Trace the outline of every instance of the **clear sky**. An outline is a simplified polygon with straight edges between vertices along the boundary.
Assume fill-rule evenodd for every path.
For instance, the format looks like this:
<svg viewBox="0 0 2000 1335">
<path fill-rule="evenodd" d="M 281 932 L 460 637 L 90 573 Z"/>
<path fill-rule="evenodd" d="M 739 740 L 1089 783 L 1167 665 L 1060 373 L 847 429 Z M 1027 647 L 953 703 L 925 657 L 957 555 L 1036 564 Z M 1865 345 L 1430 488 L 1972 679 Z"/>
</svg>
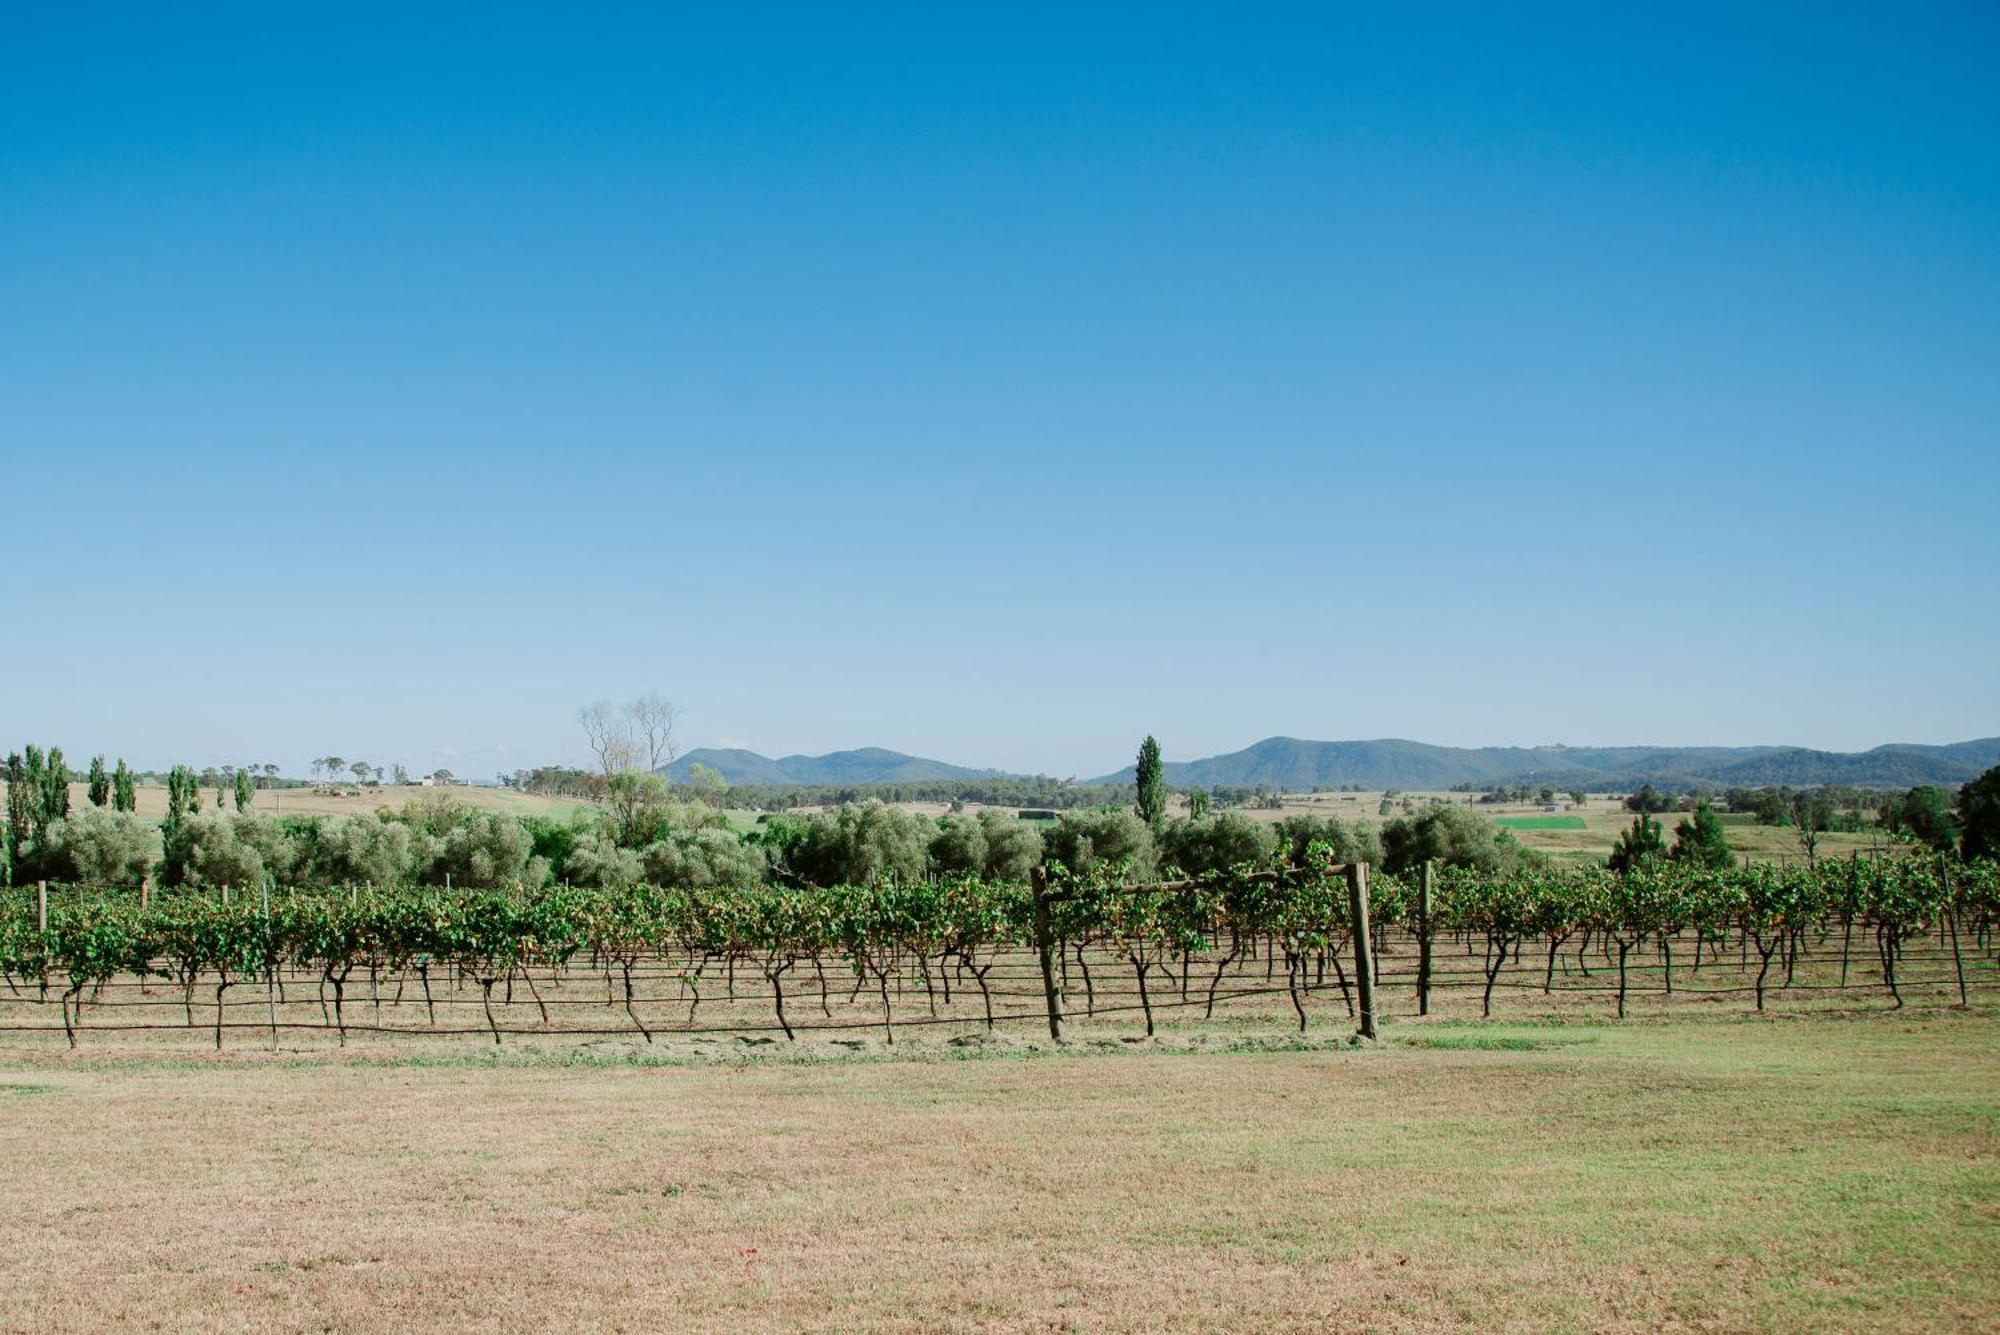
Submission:
<svg viewBox="0 0 2000 1335">
<path fill-rule="evenodd" d="M 1183 759 L 1282 735 L 1495 743 L 1793 743 L 1846 749 L 2000 733 L 2000 11 L 1991 5 L 703 6 L 98 6 L 9 4 L 0 23 L 0 487 L 6 536 L 0 735 L 159 764 L 356 757 L 476 775 L 583 755 L 576 706 L 659 687 L 685 707 L 684 741 L 783 753 L 875 744 L 972 764 L 1087 776 L 1123 765 L 1147 730 Z"/>
</svg>

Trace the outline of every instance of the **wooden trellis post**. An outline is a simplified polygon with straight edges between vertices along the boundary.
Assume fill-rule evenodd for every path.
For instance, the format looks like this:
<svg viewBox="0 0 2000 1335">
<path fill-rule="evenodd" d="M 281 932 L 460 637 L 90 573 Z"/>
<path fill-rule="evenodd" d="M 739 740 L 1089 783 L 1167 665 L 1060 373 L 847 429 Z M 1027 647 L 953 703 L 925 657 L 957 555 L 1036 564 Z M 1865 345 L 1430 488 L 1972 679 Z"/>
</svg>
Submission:
<svg viewBox="0 0 2000 1335">
<path fill-rule="evenodd" d="M 1060 1041 L 1062 1037 L 1062 1017 L 1061 994 L 1057 985 L 1053 957 L 1054 944 L 1049 897 L 1048 874 L 1044 867 L 1034 867 L 1031 872 L 1031 888 L 1034 912 L 1034 937 L 1044 989 L 1049 1029 L 1052 1039 Z"/>
<path fill-rule="evenodd" d="M 1367 864 L 1357 862 L 1349 865 L 1347 873 L 1349 883 L 1352 932 L 1354 942 L 1359 1003 L 1359 1034 L 1373 1041 L 1377 1036 L 1367 880 Z"/>
<path fill-rule="evenodd" d="M 1938 858 L 1938 870 L 1958 989 L 1962 1006 L 1969 1005 L 1968 994 L 1952 896 L 1948 859 L 1945 853 L 1940 852 Z"/>
<path fill-rule="evenodd" d="M 1433 882 L 1433 863 L 1427 859 L 1421 866 L 1418 908 L 1419 951 L 1418 986 L 1419 1014 L 1428 1016 L 1432 966 L 1432 930 L 1431 925 Z"/>
<path fill-rule="evenodd" d="M 272 933 L 270 911 L 270 883 L 267 877 L 261 884 L 261 902 L 265 939 L 267 982 L 267 1016 L 269 1024 L 271 1049 L 275 1052 L 278 1046 L 277 1014 L 275 989 L 277 964 L 272 951 Z"/>
</svg>

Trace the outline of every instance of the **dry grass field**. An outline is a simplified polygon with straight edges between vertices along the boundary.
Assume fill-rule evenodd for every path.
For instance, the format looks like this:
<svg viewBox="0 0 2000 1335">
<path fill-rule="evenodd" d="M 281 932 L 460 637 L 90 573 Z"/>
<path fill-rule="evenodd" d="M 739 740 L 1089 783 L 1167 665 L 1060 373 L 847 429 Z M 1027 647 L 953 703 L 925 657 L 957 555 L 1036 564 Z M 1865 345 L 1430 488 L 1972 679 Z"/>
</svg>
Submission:
<svg viewBox="0 0 2000 1335">
<path fill-rule="evenodd" d="M 443 797 L 472 808 L 525 816 L 567 816 L 584 805 L 570 799 L 537 796 L 508 789 L 468 786 L 428 788 L 417 785 L 384 785 L 379 787 L 334 789 L 307 787 L 257 790 L 253 810 L 272 815 L 305 814 L 335 816 L 366 814 L 382 808 L 398 809 L 410 802 Z M 157 821 L 166 815 L 166 790 L 164 786 L 141 786 L 135 790 L 137 815 Z M 71 810 L 78 810 L 89 802 L 85 784 L 70 784 Z M 205 807 L 214 805 L 214 791 L 205 788 L 201 794 Z M 233 799 L 227 810 L 234 811 Z"/>
<path fill-rule="evenodd" d="M 202 1055 L 96 1044 L 74 1056 L 47 1045 L 0 1047 L 0 1155 L 8 1166 L 9 1208 L 0 1214 L 0 1328 L 48 1330 L 1258 1329 L 1263 1330 L 1968 1330 L 2000 1327 L 2000 1015 L 1978 1008 L 1635 1023 L 1401 1024 L 1380 1048 L 1178 1050 L 1136 1042 L 1080 1054 L 924 1046 L 800 1064 L 771 1047 L 698 1058 L 637 1049 L 422 1046 L 352 1053 Z"/>
<path fill-rule="evenodd" d="M 1592 795 L 1582 807 L 1571 807 L 1566 796 L 1558 798 L 1556 815 L 1581 818 L 1583 829 L 1513 829 L 1512 834 L 1524 846 L 1563 860 L 1604 861 L 1620 833 L 1629 827 L 1635 815 L 1624 807 L 1621 796 Z M 1349 822 L 1378 826 L 1384 818 L 1378 815 L 1382 792 L 1286 795 L 1283 809 L 1246 812 L 1257 819 L 1277 820 L 1298 812 L 1337 816 Z M 1738 853 L 1758 860 L 1782 858 L 1804 860 L 1794 830 L 1788 827 L 1760 826 L 1745 818 L 1726 817 L 1730 842 Z M 1879 850 L 1885 842 L 1880 834 L 1823 832 L 1820 836 L 1816 856 L 1844 858 L 1852 853 Z M 1550 816 L 1541 803 L 1475 804 L 1470 808 L 1491 820 L 1533 820 Z M 1466 793 L 1424 792 L 1398 795 L 1397 803 L 1407 796 L 1418 809 L 1433 800 L 1464 804 Z M 1682 814 L 1672 812 L 1658 816 L 1669 839 Z"/>
<path fill-rule="evenodd" d="M 1571 807 L 1565 798 L 1558 799 L 1558 815 L 1581 818 L 1582 829 L 1513 829 L 1512 834 L 1523 845 L 1564 861 L 1605 861 L 1618 837 L 1635 819 L 1620 797 L 1593 794 L 1583 807 Z M 1274 822 L 1299 813 L 1336 817 L 1348 823 L 1379 828 L 1386 818 L 1378 814 L 1383 792 L 1286 794 L 1280 808 L 1235 808 L 1254 821 Z M 1803 859 L 1795 831 L 1789 827 L 1759 826 L 1745 818 L 1726 817 L 1732 848 L 1755 859 Z M 1816 856 L 1844 858 L 1857 851 L 1865 856 L 1884 847 L 1881 833 L 1821 833 Z M 1549 816 L 1540 803 L 1475 804 L 1470 808 L 1489 820 L 1537 819 Z M 1398 793 L 1397 804 L 1407 797 L 1418 811 L 1433 800 L 1463 805 L 1468 794 L 1439 791 Z M 904 809 L 939 816 L 950 809 L 944 803 L 905 803 Z M 1659 817 L 1669 840 L 1681 813 L 1667 813 Z M 1185 799 L 1176 799 L 1171 806 L 1174 815 L 1187 815 Z"/>
</svg>

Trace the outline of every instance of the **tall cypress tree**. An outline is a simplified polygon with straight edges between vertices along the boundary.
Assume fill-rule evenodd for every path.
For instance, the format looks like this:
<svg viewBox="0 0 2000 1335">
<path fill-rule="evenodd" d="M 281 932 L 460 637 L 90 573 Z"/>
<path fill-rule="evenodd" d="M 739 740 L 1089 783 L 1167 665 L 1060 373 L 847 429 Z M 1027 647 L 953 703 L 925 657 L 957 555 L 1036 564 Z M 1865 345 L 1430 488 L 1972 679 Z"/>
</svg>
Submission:
<svg viewBox="0 0 2000 1335">
<path fill-rule="evenodd" d="M 236 769 L 234 781 L 234 798 L 236 810 L 241 813 L 251 808 L 254 797 L 254 783 L 248 766 Z"/>
<path fill-rule="evenodd" d="M 1148 734 L 1142 743 L 1135 766 L 1135 780 L 1137 792 L 1137 812 L 1151 827 L 1158 828 L 1164 819 L 1167 798 L 1160 747 L 1155 738 Z"/>
<path fill-rule="evenodd" d="M 103 756 L 93 756 L 88 773 L 88 799 L 92 805 L 101 808 L 108 805 L 111 797 L 111 781 L 105 767 Z"/>
</svg>

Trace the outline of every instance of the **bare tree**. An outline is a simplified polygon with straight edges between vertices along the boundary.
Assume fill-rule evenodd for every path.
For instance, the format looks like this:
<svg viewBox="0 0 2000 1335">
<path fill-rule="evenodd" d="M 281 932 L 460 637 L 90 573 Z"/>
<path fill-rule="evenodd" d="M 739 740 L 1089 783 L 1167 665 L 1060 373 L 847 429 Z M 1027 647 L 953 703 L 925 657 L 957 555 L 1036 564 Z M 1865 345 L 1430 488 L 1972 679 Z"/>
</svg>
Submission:
<svg viewBox="0 0 2000 1335">
<path fill-rule="evenodd" d="M 578 719 L 603 774 L 609 776 L 631 766 L 637 752 L 626 721 L 608 702 L 599 701 L 579 709 Z"/>
<path fill-rule="evenodd" d="M 1815 865 L 1819 835 L 1831 826 L 1833 813 L 1830 801 L 1823 790 L 1818 792 L 1801 792 L 1791 796 L 1788 813 L 1795 827 L 1797 841 L 1809 867 Z"/>
<path fill-rule="evenodd" d="M 634 735 L 635 749 L 644 753 L 646 770 L 656 772 L 664 765 L 671 764 L 679 753 L 675 732 L 679 711 L 677 706 L 656 691 L 648 691 L 625 705 L 624 713 Z"/>
</svg>

